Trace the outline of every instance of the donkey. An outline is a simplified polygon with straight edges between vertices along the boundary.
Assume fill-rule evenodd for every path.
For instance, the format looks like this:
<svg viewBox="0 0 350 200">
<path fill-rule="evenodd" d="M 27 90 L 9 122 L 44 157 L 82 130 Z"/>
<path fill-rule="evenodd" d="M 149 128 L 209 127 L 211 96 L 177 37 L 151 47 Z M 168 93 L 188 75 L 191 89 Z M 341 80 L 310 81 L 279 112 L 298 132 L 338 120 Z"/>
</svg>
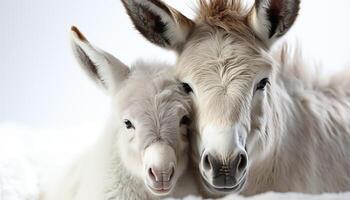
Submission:
<svg viewBox="0 0 350 200">
<path fill-rule="evenodd" d="M 108 199 L 112 200 L 129 199 L 157 199 L 164 196 L 181 197 L 190 193 L 195 194 L 196 189 L 188 165 L 189 146 L 188 135 L 191 130 L 191 118 L 192 102 L 187 90 L 183 85 L 174 78 L 174 72 L 172 68 L 163 64 L 146 64 L 140 62 L 130 68 L 116 58 L 109 54 L 92 46 L 76 27 L 72 27 L 71 32 L 74 52 L 82 67 L 92 79 L 109 93 L 113 101 L 113 116 L 105 132 L 95 147 L 81 157 L 75 163 L 56 184 L 43 195 L 43 199 L 72 200 L 95 200 Z"/>
<path fill-rule="evenodd" d="M 202 191 L 209 196 L 221 196 L 231 192 L 247 195 L 251 195 L 268 191 L 318 193 L 350 190 L 350 76 L 325 81 L 307 73 L 303 63 L 298 61 L 298 53 L 294 58 L 289 56 L 290 52 L 282 47 L 275 55 L 270 50 L 273 44 L 289 31 L 296 19 L 299 9 L 300 0 L 257 0 L 249 6 L 238 0 L 199 0 L 198 16 L 193 20 L 189 19 L 173 8 L 158 0 L 122 0 L 124 5 L 135 26 L 149 41 L 163 48 L 174 50 L 178 55 L 176 69 L 178 78 L 186 84 L 194 101 L 196 134 L 191 135 L 192 157 L 197 167 L 197 178 Z"/>
</svg>

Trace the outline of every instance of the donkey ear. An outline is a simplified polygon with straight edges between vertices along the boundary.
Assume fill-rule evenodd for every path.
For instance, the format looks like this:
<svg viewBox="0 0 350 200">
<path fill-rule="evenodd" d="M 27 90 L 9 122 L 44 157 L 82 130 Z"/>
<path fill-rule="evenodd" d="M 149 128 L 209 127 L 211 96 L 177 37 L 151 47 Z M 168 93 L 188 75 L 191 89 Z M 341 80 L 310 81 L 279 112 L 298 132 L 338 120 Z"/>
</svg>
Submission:
<svg viewBox="0 0 350 200">
<path fill-rule="evenodd" d="M 83 34 L 77 28 L 73 26 L 71 29 L 71 36 L 73 49 L 75 56 L 82 67 L 93 80 L 100 86 L 101 86 L 111 94 L 116 93 L 119 88 L 121 84 L 128 76 L 131 70 L 124 64 L 116 58 L 108 53 L 103 51 L 96 48 L 91 45 Z"/>
<path fill-rule="evenodd" d="M 275 41 L 286 33 L 291 28 L 294 23 L 299 11 L 300 0 L 255 0 L 255 4 L 250 14 L 249 19 L 249 23 L 251 27 L 260 38 L 268 47 L 272 45 L 274 41 Z"/>
<path fill-rule="evenodd" d="M 146 38 L 151 42 L 159 46 L 179 51 L 183 45 L 189 33 L 194 25 L 193 21 L 189 19 L 173 8 L 167 5 L 159 0 L 122 0 L 123 3 L 137 30 Z"/>
</svg>

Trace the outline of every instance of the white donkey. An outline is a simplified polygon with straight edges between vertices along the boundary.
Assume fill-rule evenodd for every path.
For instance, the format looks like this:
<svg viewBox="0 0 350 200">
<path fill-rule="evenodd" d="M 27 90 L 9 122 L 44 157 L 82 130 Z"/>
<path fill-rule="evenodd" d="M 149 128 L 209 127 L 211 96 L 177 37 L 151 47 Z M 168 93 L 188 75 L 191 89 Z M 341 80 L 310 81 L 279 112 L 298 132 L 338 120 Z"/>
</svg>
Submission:
<svg viewBox="0 0 350 200">
<path fill-rule="evenodd" d="M 204 192 L 211 196 L 218 196 L 233 192 L 249 195 L 272 190 L 282 192 L 288 191 L 314 193 L 346 191 L 350 189 L 350 75 L 339 77 L 327 82 L 307 74 L 302 64 L 288 57 L 288 52 L 281 50 L 279 59 L 270 53 L 271 45 L 289 30 L 295 21 L 299 8 L 299 0 L 256 0 L 253 6 L 248 7 L 238 0 L 199 0 L 199 12 L 195 20 L 190 20 L 179 12 L 159 0 L 123 0 L 124 5 L 137 29 L 150 41 L 162 47 L 174 50 L 178 53 L 177 72 L 180 80 L 188 84 L 193 91 L 192 96 L 195 101 L 197 134 L 192 138 L 194 163 L 198 164 L 198 179 Z"/>
<path fill-rule="evenodd" d="M 107 199 L 111 200 L 132 199 L 156 199 L 163 196 L 179 197 L 190 193 L 195 194 L 195 189 L 188 164 L 189 147 L 188 134 L 191 122 L 191 99 L 183 85 L 174 78 L 173 68 L 160 64 L 152 64 L 146 65 L 140 62 L 130 69 L 113 56 L 92 46 L 76 27 L 72 27 L 72 34 L 73 46 L 76 56 L 84 70 L 101 86 L 111 95 L 113 102 L 113 116 L 106 131 L 93 149 L 85 154 L 54 184 L 44 194 L 42 199 L 53 200 L 100 200 Z"/>
</svg>

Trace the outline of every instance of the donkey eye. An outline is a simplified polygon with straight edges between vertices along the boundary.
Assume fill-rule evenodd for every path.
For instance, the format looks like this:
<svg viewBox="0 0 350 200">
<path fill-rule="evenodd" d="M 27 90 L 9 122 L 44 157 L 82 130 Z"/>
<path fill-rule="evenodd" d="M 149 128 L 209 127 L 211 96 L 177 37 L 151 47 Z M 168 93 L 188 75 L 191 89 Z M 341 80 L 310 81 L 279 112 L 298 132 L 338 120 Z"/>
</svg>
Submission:
<svg viewBox="0 0 350 200">
<path fill-rule="evenodd" d="M 182 117 L 182 119 L 180 121 L 180 126 L 183 125 L 189 126 L 192 122 L 192 120 L 187 116 L 186 116 Z"/>
<path fill-rule="evenodd" d="M 182 86 L 187 94 L 191 93 L 192 92 L 193 92 L 192 88 L 189 86 L 189 84 L 182 82 L 182 84 L 181 82 Z"/>
<path fill-rule="evenodd" d="M 132 124 L 130 120 L 125 119 L 124 122 L 125 125 L 127 129 L 135 129 L 134 125 Z"/>
<path fill-rule="evenodd" d="M 261 80 L 257 85 L 257 89 L 255 90 L 264 90 L 267 84 L 271 84 L 270 83 L 268 78 L 265 78 Z"/>
</svg>

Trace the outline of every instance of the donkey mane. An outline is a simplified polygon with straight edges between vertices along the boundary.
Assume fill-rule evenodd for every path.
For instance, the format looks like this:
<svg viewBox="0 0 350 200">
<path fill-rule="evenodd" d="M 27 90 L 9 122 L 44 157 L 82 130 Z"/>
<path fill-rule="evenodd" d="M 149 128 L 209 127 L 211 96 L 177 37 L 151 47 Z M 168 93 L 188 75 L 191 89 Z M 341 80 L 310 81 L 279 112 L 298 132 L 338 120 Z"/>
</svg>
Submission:
<svg viewBox="0 0 350 200">
<path fill-rule="evenodd" d="M 200 17 L 205 18 L 216 17 L 220 17 L 241 18 L 241 19 L 246 17 L 250 9 L 243 4 L 242 0 L 199 0 L 200 11 L 199 12 Z"/>
<path fill-rule="evenodd" d="M 271 51 L 271 55 L 275 62 L 275 66 L 278 71 L 278 76 L 283 76 L 287 74 L 289 79 L 293 79 L 293 87 L 289 87 L 288 89 L 296 90 L 299 86 L 305 89 L 316 90 L 324 92 L 331 90 L 335 90 L 339 89 L 339 81 L 344 82 L 348 79 L 340 79 L 337 77 L 332 76 L 330 77 L 325 77 L 321 75 L 323 65 L 313 62 L 308 62 L 307 63 L 302 51 L 301 46 L 297 41 L 295 44 L 284 42 L 278 45 L 277 45 L 275 49 Z M 284 77 L 280 77 L 285 81 L 288 80 Z M 349 72 L 349 70 L 345 70 L 344 73 Z M 338 84 L 337 87 L 332 87 L 336 84 Z"/>
<path fill-rule="evenodd" d="M 209 0 L 211 1 L 203 0 L 199 0 L 199 10 L 197 20 L 198 22 L 205 23 L 213 27 L 224 29 L 226 31 L 239 33 L 248 37 L 254 37 L 254 33 L 248 28 L 248 16 L 252 9 L 247 7 L 241 0 Z"/>
</svg>

